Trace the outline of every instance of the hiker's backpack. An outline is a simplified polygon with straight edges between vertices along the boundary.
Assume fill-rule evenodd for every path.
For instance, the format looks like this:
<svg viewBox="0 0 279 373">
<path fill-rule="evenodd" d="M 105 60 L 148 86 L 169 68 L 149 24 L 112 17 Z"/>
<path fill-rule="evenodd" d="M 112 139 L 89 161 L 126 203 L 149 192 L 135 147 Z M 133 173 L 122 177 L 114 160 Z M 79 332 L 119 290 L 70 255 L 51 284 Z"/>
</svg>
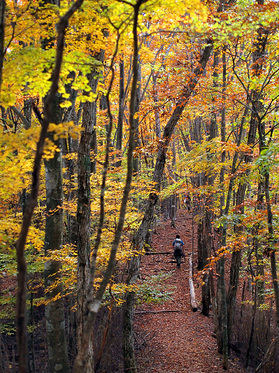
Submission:
<svg viewBox="0 0 279 373">
<path fill-rule="evenodd" d="M 174 246 L 174 255 L 182 255 L 182 245 L 183 247 L 181 239 L 175 239 Z"/>
</svg>

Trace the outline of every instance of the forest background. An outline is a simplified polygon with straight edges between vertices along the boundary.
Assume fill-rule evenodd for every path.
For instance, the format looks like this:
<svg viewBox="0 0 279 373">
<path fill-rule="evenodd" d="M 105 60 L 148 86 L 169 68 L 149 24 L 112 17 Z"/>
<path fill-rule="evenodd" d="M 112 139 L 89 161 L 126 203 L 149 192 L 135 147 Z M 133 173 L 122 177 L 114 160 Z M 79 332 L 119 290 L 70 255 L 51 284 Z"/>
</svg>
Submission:
<svg viewBox="0 0 279 373">
<path fill-rule="evenodd" d="M 233 326 L 242 292 L 250 293 L 244 310 L 251 326 L 243 338 L 247 342 L 246 363 L 278 366 L 275 356 L 279 323 L 279 298 L 276 255 L 278 244 L 278 97 L 279 93 L 278 26 L 278 2 L 245 0 L 221 2 L 139 0 L 134 1 L 0 0 L 0 27 L 1 151 L 0 210 L 1 273 L 1 341 L 1 371 L 39 372 L 38 363 L 47 362 L 49 372 L 84 372 L 101 371 L 103 344 L 106 339 L 107 323 L 115 309 L 122 311 L 123 370 L 136 371 L 133 331 L 134 303 L 163 299 L 169 295 L 161 292 L 162 278 L 143 283 L 137 283 L 141 255 L 151 250 L 152 231 L 163 215 L 174 224 L 177 205 L 187 193 L 191 196 L 198 230 L 195 253 L 202 287 L 202 313 L 208 315 L 212 304 L 219 352 L 223 355 L 224 370 L 228 367 L 230 350 L 237 348 Z M 35 340 L 43 333 L 46 337 L 47 350 L 39 359 L 35 351 Z M 100 324 L 104 334 L 92 332 Z M 240 277 L 244 286 L 238 287 Z M 16 291 L 14 281 L 17 275 Z"/>
</svg>

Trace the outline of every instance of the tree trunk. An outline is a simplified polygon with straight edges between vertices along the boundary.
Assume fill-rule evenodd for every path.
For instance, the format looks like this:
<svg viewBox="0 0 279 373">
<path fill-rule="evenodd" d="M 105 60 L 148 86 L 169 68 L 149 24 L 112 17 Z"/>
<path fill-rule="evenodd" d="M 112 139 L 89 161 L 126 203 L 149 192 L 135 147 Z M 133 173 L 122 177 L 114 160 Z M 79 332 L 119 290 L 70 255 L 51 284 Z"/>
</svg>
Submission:
<svg viewBox="0 0 279 373">
<path fill-rule="evenodd" d="M 276 317 L 277 333 L 277 337 L 278 339 L 279 331 L 279 289 L 278 282 L 277 267 L 275 250 L 273 246 L 274 246 L 274 241 L 276 240 L 274 236 L 273 219 L 273 214 L 271 209 L 271 205 L 269 191 L 269 178 L 270 176 L 268 171 L 266 171 L 265 176 L 265 194 L 267 210 L 268 227 L 270 251 L 270 256 L 271 270 L 273 286 L 274 290 L 274 294 L 276 309 Z"/>
<path fill-rule="evenodd" d="M 213 195 L 209 191 L 207 196 L 202 196 L 204 200 L 204 206 L 203 215 L 200 224 L 203 226 L 198 231 L 201 236 L 197 238 L 201 245 L 198 249 L 199 258 L 198 261 L 200 269 L 204 269 L 207 264 L 210 253 L 213 246 L 213 234 L 211 225 L 213 221 L 213 207 Z M 202 312 L 205 316 L 209 316 L 210 296 L 210 285 L 209 276 L 208 272 L 203 275 L 202 294 Z M 212 140 L 216 137 L 218 131 L 216 114 L 212 111 L 211 118 L 209 128 L 207 128 L 207 133 L 209 133 L 207 140 L 210 142 Z M 213 86 L 217 87 L 216 86 L 216 79 L 218 75 L 216 71 L 219 61 L 219 57 L 218 52 L 214 52 L 213 69 Z M 214 182 L 216 175 L 209 172 L 209 174 L 204 174 L 202 179 L 203 181 L 203 185 L 212 186 Z M 207 160 L 208 164 L 211 164 L 211 160 L 212 154 L 209 152 L 207 152 Z M 213 105 L 215 100 L 213 97 Z"/>
<path fill-rule="evenodd" d="M 81 135 L 78 153 L 78 182 L 77 233 L 77 251 L 78 255 L 77 268 L 77 347 L 79 351 L 82 347 L 82 336 L 84 332 L 88 302 L 87 298 L 90 274 L 90 259 L 91 247 L 90 243 L 91 235 L 91 207 L 90 178 L 92 169 L 91 160 L 92 138 L 94 134 L 96 122 L 96 102 L 86 102 L 83 106 L 83 111 L 82 124 L 83 130 Z M 94 371 L 93 350 L 92 340 L 90 338 L 86 359 L 85 357 L 84 373 L 88 373 Z M 93 93 L 96 92 L 98 80 L 94 69 L 87 77 Z M 104 53 L 102 50 L 97 57 L 99 61 L 103 61 Z"/>
<path fill-rule="evenodd" d="M 83 130 L 80 141 L 78 155 L 78 186 L 77 231 L 77 252 L 78 256 L 77 267 L 77 348 L 80 349 L 85 322 L 85 317 L 87 310 L 87 293 L 89 280 L 90 262 L 90 246 L 91 228 L 90 224 L 91 220 L 90 216 L 91 212 L 90 189 L 91 161 L 90 162 L 91 143 L 91 139 L 93 128 L 92 107 L 92 103 L 85 103 L 83 106 Z M 93 355 L 92 344 L 90 343 L 86 360 L 86 365 L 84 369 L 85 373 L 93 371 Z"/>
<path fill-rule="evenodd" d="M 125 76 L 124 65 L 124 61 L 121 59 L 119 63 L 120 76 L 119 83 L 119 106 L 118 119 L 117 132 L 116 149 L 119 150 L 119 155 L 117 155 L 118 160 L 115 164 L 116 168 L 121 166 L 121 162 L 122 154 L 121 156 L 122 146 L 123 129 L 124 113 L 124 105 L 125 99 L 124 80 Z"/>
<path fill-rule="evenodd" d="M 127 292 L 125 302 L 123 308 L 123 341 L 124 371 L 128 371 L 132 373 L 136 373 L 137 371 L 135 355 L 134 346 L 134 299 L 135 295 L 134 292 Z"/>
<path fill-rule="evenodd" d="M 138 74 L 137 72 L 138 80 L 136 89 L 135 106 L 135 113 L 138 113 L 140 107 L 141 89 L 141 67 L 139 62 L 138 67 Z M 135 148 L 139 147 L 140 145 L 139 127 L 139 123 L 138 116 L 136 116 L 135 121 Z M 137 155 L 133 160 L 133 171 L 135 174 L 139 172 L 139 158 Z"/>
<path fill-rule="evenodd" d="M 5 19 L 6 1 L 4 0 L 0 0 L 0 92 L 1 94 L 2 78 L 2 72 L 4 60 L 5 47 L 4 43 L 5 39 Z"/>
<path fill-rule="evenodd" d="M 220 260 L 220 277 L 221 305 L 221 312 L 222 338 L 222 343 L 223 363 L 223 367 L 224 369 L 228 369 L 228 347 L 229 349 L 228 340 L 228 335 L 227 308 L 226 292 L 225 275 L 225 260 L 223 256 Z"/>
<path fill-rule="evenodd" d="M 45 238 L 45 255 L 49 258 L 45 263 L 45 274 L 46 292 L 45 296 L 47 303 L 45 307 L 46 329 L 49 357 L 49 372 L 53 372 L 60 371 L 65 373 L 69 371 L 69 366 L 65 330 L 64 299 L 63 295 L 62 272 L 62 265 L 60 260 L 51 258 L 54 254 L 56 259 L 63 247 L 63 193 L 62 170 L 62 153 L 59 140 L 54 142 L 52 133 L 48 136 L 60 150 L 59 152 L 55 151 L 53 158 L 45 161 L 46 195 L 46 215 Z M 55 108 L 57 116 L 54 121 L 59 124 L 61 118 L 59 111 L 59 100 L 57 99 L 55 103 Z"/>
<path fill-rule="evenodd" d="M 46 333 L 48 349 L 48 364 L 49 372 L 68 372 L 69 368 L 68 353 L 67 349 L 65 323 L 64 302 L 62 276 L 62 262 L 58 259 L 59 253 L 63 247 L 63 231 L 64 227 L 63 204 L 63 188 L 62 165 L 62 148 L 60 140 L 54 140 L 54 133 L 48 133 L 48 137 L 59 150 L 54 152 L 53 158 L 45 160 L 46 198 L 45 250 L 45 254 L 48 259 L 45 263 L 44 273 L 45 279 L 45 292 L 46 304 L 45 309 L 46 329 Z M 51 117 L 53 123 L 58 124 L 62 122 L 62 110 L 60 106 L 60 95 L 56 93 L 51 108 Z M 42 45 L 45 50 L 48 46 L 48 44 L 52 44 L 54 40 L 51 38 L 42 39 Z M 44 4 L 52 4 L 60 6 L 59 0 L 44 0 Z"/>
<path fill-rule="evenodd" d="M 154 91 L 153 98 L 155 106 L 155 133 L 158 139 L 162 138 L 161 137 L 161 131 L 160 120 L 159 109 L 158 105 L 159 105 L 158 91 L 157 84 L 157 79 L 158 73 L 152 72 L 153 86 L 153 93 Z"/>
</svg>

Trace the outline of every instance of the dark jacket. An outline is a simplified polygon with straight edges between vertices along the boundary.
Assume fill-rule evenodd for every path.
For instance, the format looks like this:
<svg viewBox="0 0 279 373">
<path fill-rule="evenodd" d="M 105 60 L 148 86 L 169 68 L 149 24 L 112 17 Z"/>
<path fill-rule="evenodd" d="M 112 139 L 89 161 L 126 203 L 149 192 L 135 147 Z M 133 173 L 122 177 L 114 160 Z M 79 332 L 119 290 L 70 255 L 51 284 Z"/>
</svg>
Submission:
<svg viewBox="0 0 279 373">
<path fill-rule="evenodd" d="M 176 242 L 179 242 L 180 244 L 180 248 L 178 249 L 175 248 L 174 253 L 175 256 L 182 256 L 183 254 L 183 252 L 182 247 L 184 246 L 184 242 L 180 239 L 176 238 L 173 242 L 173 247 L 174 247 Z"/>
</svg>

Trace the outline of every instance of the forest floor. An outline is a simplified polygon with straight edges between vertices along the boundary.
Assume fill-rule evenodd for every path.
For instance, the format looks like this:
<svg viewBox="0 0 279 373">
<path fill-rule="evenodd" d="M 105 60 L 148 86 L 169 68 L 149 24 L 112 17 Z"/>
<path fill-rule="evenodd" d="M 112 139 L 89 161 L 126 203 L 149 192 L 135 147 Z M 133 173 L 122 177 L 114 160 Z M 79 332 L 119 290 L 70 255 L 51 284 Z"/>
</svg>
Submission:
<svg viewBox="0 0 279 373">
<path fill-rule="evenodd" d="M 222 365 L 222 357 L 217 350 L 217 342 L 214 336 L 214 323 L 211 311 L 210 317 L 202 315 L 200 307 L 197 312 L 193 312 L 190 303 L 190 297 L 188 276 L 189 266 L 189 256 L 192 252 L 192 243 L 196 249 L 196 231 L 192 221 L 192 215 L 183 209 L 177 212 L 176 227 L 171 227 L 170 220 L 161 222 L 153 235 L 152 244 L 152 252 L 172 252 L 172 242 L 178 233 L 184 242 L 185 262 L 181 264 L 182 268 L 178 269 L 171 254 L 167 255 L 146 255 L 142 258 L 141 269 L 142 279 L 162 273 L 170 273 L 170 277 L 164 280 L 164 289 L 173 291 L 170 300 L 160 304 L 137 306 L 135 317 L 135 332 L 137 347 L 137 359 L 138 373 L 219 373 L 224 372 Z M 228 372 L 233 373 L 249 372 L 241 366 L 237 357 L 230 357 Z M 198 282 L 194 279 L 197 303 L 201 304 L 201 287 Z M 194 270 L 197 264 L 194 263 Z"/>
</svg>

